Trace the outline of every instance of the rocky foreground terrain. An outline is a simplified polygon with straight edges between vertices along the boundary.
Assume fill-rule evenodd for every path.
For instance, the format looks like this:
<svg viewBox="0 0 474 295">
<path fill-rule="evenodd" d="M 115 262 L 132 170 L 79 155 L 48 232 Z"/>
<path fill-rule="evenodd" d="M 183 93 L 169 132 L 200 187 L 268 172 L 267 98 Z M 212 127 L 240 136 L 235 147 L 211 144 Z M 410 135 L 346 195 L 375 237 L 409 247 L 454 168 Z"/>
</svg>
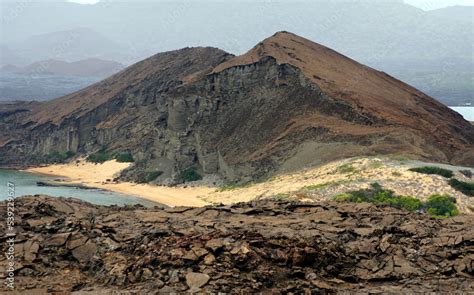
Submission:
<svg viewBox="0 0 474 295">
<path fill-rule="evenodd" d="M 43 294 L 50 292 L 56 294 L 108 294 L 116 290 L 118 294 L 151 294 L 161 292 L 191 292 L 195 291 L 236 293 L 241 292 L 309 293 L 330 291 L 393 292 L 474 292 L 474 217 L 465 215 L 443 220 L 432 219 L 425 215 L 365 204 L 345 204 L 326 202 L 317 204 L 283 201 L 266 201 L 200 208 L 178 207 L 171 208 L 115 207 L 96 206 L 78 200 L 40 196 L 30 196 L 15 199 L 17 232 L 15 244 L 16 276 L 16 291 L 32 294 Z M 1 202 L 1 216 L 5 219 L 6 203 Z M 3 269 L 7 262 L 3 254 L 0 263 Z M 3 251 L 6 251 L 6 237 L 2 236 Z M 5 233 L 5 225 L 1 223 L 1 234 Z"/>
</svg>

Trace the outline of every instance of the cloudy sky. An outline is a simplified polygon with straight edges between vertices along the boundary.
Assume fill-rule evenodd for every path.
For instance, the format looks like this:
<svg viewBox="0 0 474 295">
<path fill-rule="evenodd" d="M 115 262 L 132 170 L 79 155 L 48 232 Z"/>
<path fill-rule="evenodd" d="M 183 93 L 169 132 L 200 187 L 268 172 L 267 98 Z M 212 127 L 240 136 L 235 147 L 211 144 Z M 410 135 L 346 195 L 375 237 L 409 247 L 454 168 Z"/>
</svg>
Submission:
<svg viewBox="0 0 474 295">
<path fill-rule="evenodd" d="M 427 10 L 435 9 L 449 6 L 458 5 L 474 5 L 474 0 L 405 0 L 405 2 L 410 4 L 421 8 Z M 99 2 L 98 0 L 70 0 L 68 1 L 73 2 L 85 4 L 93 4 Z"/>
</svg>

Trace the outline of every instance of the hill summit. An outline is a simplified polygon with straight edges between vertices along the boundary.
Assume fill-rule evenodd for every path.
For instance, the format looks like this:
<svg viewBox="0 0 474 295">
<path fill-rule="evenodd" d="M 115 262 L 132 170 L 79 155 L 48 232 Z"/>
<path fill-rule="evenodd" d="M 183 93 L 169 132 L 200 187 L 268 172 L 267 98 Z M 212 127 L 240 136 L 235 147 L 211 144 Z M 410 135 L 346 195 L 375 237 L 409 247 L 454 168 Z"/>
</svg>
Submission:
<svg viewBox="0 0 474 295">
<path fill-rule="evenodd" d="M 193 168 L 200 174 L 217 174 L 230 182 L 252 180 L 340 158 L 358 155 L 401 154 L 415 158 L 455 164 L 474 165 L 474 127 L 457 113 L 416 89 L 388 75 L 365 66 L 328 48 L 288 32 L 279 32 L 261 42 L 244 55 L 235 56 L 215 48 L 188 48 L 158 54 L 134 65 L 107 79 L 85 89 L 20 113 L 10 112 L 0 117 L 1 165 L 41 163 L 47 161 L 47 153 L 70 151 L 86 155 L 100 150 L 110 152 L 130 152 L 136 161 L 134 167 L 122 176 L 131 179 L 146 171 L 160 171 L 157 182 L 172 183 L 182 181 L 183 171 Z M 12 123 L 17 127 L 13 133 L 10 127 Z"/>
</svg>

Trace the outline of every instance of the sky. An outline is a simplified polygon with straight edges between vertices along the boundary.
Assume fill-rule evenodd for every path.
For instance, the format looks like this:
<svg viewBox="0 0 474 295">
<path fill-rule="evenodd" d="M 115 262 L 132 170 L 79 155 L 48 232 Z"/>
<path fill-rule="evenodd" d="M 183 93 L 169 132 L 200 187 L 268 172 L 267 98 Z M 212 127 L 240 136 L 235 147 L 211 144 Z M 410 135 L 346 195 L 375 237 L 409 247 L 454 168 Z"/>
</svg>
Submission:
<svg viewBox="0 0 474 295">
<path fill-rule="evenodd" d="M 441 8 L 449 6 L 460 5 L 467 5 L 474 6 L 474 0 L 403 0 L 407 3 L 425 10 L 429 10 Z M 78 3 L 85 4 L 93 4 L 99 2 L 99 0 L 70 0 L 68 1 Z"/>
<path fill-rule="evenodd" d="M 405 0 L 405 2 L 414 6 L 427 10 L 429 10 L 441 8 L 449 6 L 460 5 L 466 5 L 473 6 L 474 4 L 474 0 Z"/>
</svg>

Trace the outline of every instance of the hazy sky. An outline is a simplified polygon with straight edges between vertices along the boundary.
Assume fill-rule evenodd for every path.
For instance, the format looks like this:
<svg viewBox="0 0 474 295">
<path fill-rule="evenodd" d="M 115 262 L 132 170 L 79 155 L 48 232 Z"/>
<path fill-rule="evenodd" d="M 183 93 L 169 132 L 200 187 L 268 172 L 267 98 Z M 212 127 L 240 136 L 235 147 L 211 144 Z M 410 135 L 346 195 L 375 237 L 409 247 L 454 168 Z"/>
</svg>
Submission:
<svg viewBox="0 0 474 295">
<path fill-rule="evenodd" d="M 427 10 L 440 8 L 449 6 L 458 5 L 470 5 L 470 6 L 474 5 L 474 0 L 405 0 L 405 2 L 410 4 Z"/>
<path fill-rule="evenodd" d="M 405 2 L 423 9 L 428 10 L 440 8 L 449 6 L 458 5 L 474 5 L 474 0 L 404 0 Z M 99 2 L 98 0 L 70 0 L 68 1 L 73 2 L 85 4 L 91 4 Z"/>
</svg>

